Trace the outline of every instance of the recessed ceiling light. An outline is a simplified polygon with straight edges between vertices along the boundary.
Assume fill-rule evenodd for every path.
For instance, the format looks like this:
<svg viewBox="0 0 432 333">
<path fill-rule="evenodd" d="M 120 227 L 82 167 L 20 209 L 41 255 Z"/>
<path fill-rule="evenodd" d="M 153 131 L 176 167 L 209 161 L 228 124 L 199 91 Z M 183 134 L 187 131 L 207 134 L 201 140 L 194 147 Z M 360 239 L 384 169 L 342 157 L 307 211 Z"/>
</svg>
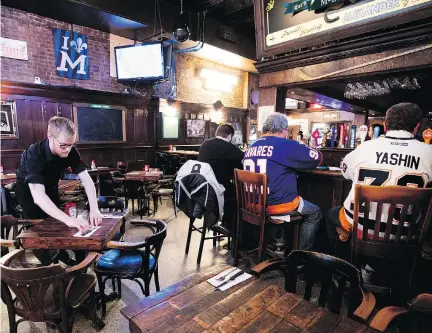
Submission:
<svg viewBox="0 0 432 333">
<path fill-rule="evenodd" d="M 292 91 L 291 90 L 291 94 L 294 94 L 296 92 Z"/>
</svg>

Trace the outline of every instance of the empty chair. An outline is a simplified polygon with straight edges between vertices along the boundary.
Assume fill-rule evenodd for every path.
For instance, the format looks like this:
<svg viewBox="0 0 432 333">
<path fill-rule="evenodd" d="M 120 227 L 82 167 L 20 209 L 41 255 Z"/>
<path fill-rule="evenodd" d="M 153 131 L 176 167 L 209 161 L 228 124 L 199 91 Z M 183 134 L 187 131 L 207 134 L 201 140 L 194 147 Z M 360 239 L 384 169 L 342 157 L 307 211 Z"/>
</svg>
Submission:
<svg viewBox="0 0 432 333">
<path fill-rule="evenodd" d="M 266 272 L 275 270 L 279 270 L 283 272 L 285 276 L 285 290 L 292 293 L 297 293 L 297 279 L 298 267 L 304 265 L 306 286 L 303 298 L 308 301 L 311 301 L 314 284 L 320 287 L 318 299 L 318 305 L 321 307 L 326 307 L 333 313 L 339 314 L 346 289 L 349 294 L 347 317 L 365 322 L 369 317 L 374 309 L 376 303 L 373 294 L 363 287 L 360 271 L 353 265 L 345 260 L 321 253 L 307 251 L 295 250 L 290 253 L 286 259 L 273 259 L 260 263 L 252 269 L 252 273 L 259 276 Z"/>
<path fill-rule="evenodd" d="M 156 152 L 156 157 L 155 161 L 156 167 L 163 171 L 164 175 L 166 175 L 170 174 L 170 169 L 169 171 L 170 166 L 169 162 L 169 158 L 168 154 L 161 152 Z"/>
<path fill-rule="evenodd" d="M 386 332 L 389 327 L 396 329 L 400 332 L 421 333 L 429 333 L 432 326 L 432 294 L 420 294 L 410 301 L 409 301 L 405 307 L 389 306 L 379 310 L 370 323 L 370 327 L 380 332 Z"/>
<path fill-rule="evenodd" d="M 95 269 L 98 279 L 102 299 L 103 315 L 105 316 L 106 310 L 104 290 L 106 280 L 112 278 L 118 279 L 118 296 L 121 297 L 121 284 L 120 279 L 128 279 L 133 280 L 138 283 L 144 295 L 149 297 L 150 293 L 150 282 L 153 275 L 157 291 L 160 290 L 158 274 L 158 259 L 166 234 L 166 222 L 158 220 L 132 220 L 130 224 L 145 227 L 153 233 L 149 236 L 143 236 L 140 240 L 124 242 L 111 241 L 107 243 L 106 247 L 111 250 L 107 251 L 97 262 Z M 138 279 L 142 279 L 144 286 L 141 283 Z"/>
<path fill-rule="evenodd" d="M 134 201 L 137 200 L 138 206 L 138 211 L 141 217 L 142 217 L 144 209 L 149 207 L 149 201 L 150 199 L 144 182 L 139 180 L 131 180 L 125 179 L 124 181 L 123 179 L 124 194 L 126 202 L 131 199 L 132 205 L 132 214 L 136 214 L 135 213 Z"/>
<path fill-rule="evenodd" d="M 11 262 L 23 254 L 25 250 L 16 250 L 2 258 L 2 263 L 0 263 L 2 300 L 6 303 L 8 312 L 10 331 L 16 333 L 18 325 L 23 321 L 44 322 L 56 328 L 61 332 L 66 333 L 72 332 L 73 324 L 77 310 L 88 300 L 90 301 L 90 314 L 95 328 L 99 329 L 103 327 L 103 322 L 97 317 L 95 295 L 96 276 L 85 273 L 97 257 L 97 253 L 91 253 L 78 265 L 69 268 L 65 268 L 58 264 L 33 268 L 15 268 L 9 267 Z M 22 317 L 17 322 L 16 315 Z"/>
<path fill-rule="evenodd" d="M 112 240 L 119 240 L 123 239 L 125 233 L 126 217 L 128 213 L 128 209 L 124 207 L 124 204 L 122 199 L 118 197 L 108 196 L 100 196 L 97 200 L 99 208 L 102 213 L 111 213 L 119 212 L 123 214 L 122 220 L 122 224 L 119 232 L 113 236 Z"/>
<path fill-rule="evenodd" d="M 146 163 L 143 161 L 130 161 L 132 162 L 128 162 L 126 170 L 128 171 L 126 172 L 138 171 L 143 170 L 145 167 Z"/>
<path fill-rule="evenodd" d="M 162 198 L 168 198 L 172 201 L 175 217 L 177 217 L 177 214 L 175 200 L 174 183 L 174 179 L 163 179 L 158 181 L 158 186 L 151 191 L 152 198 L 153 200 L 154 209 L 154 213 L 155 215 L 158 209 L 158 199 L 162 204 Z"/>
<path fill-rule="evenodd" d="M 420 255 L 428 230 L 430 221 L 432 217 L 432 189 L 424 189 L 396 186 L 367 186 L 356 184 L 355 191 L 354 212 L 352 234 L 358 237 L 351 237 L 351 261 L 354 265 L 358 265 L 358 255 L 373 257 L 396 261 L 400 264 L 395 265 L 395 269 L 401 268 L 394 274 L 400 274 L 399 279 L 393 279 L 393 275 L 389 276 L 386 286 L 367 285 L 373 292 L 389 292 L 398 297 L 400 301 L 405 301 L 411 296 L 406 294 L 410 289 L 416 258 Z M 372 218 L 370 214 L 371 205 L 376 205 L 376 215 Z M 387 222 L 382 222 L 382 212 L 387 212 Z M 365 222 L 364 216 L 368 217 Z M 359 229 L 360 224 L 363 230 Z"/>
<path fill-rule="evenodd" d="M 2 187 L 1 186 L 2 198 L 2 215 L 4 214 L 9 215 L 9 214 L 14 216 L 18 218 L 22 218 L 23 216 L 23 211 L 22 207 L 18 203 L 15 192 L 16 184 L 16 182 L 12 182 Z"/>
</svg>

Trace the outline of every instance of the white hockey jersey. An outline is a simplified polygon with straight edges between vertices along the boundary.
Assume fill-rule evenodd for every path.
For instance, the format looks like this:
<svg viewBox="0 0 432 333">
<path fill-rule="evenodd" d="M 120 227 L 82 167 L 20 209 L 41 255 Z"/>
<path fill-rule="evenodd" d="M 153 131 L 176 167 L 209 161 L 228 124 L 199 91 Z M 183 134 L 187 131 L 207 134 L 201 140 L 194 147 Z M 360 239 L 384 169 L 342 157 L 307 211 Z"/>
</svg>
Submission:
<svg viewBox="0 0 432 333">
<path fill-rule="evenodd" d="M 362 184 L 374 186 L 407 186 L 425 188 L 428 183 L 432 181 L 432 145 L 428 145 L 415 139 L 411 133 L 404 131 L 388 131 L 384 137 L 380 137 L 374 140 L 366 141 L 345 157 L 341 163 L 342 173 L 344 177 L 353 181 L 353 186 L 349 194 L 339 215 L 343 228 L 349 231 L 353 222 L 354 200 L 354 188 L 355 184 Z M 389 205 L 384 203 L 381 218 L 381 223 L 386 223 Z M 369 219 L 375 220 L 377 204 L 371 202 Z M 360 223 L 363 219 L 359 219 L 359 223 L 358 229 L 363 231 L 363 227 Z M 373 234 L 373 230 L 369 230 L 369 234 Z M 405 227 L 410 226 L 405 221 Z M 361 211 L 359 216 L 362 216 Z"/>
</svg>

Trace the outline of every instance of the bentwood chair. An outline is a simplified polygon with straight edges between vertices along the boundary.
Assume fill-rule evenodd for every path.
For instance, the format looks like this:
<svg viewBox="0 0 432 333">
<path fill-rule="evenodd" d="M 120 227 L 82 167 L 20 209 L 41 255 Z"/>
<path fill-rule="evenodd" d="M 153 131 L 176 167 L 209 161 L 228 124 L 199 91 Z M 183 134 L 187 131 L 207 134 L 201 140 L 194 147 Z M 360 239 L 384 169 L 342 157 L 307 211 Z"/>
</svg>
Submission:
<svg viewBox="0 0 432 333">
<path fill-rule="evenodd" d="M 408 303 L 406 307 L 389 306 L 382 309 L 375 315 L 370 324 L 370 327 L 380 332 L 387 332 L 387 329 L 393 328 L 399 332 L 422 333 L 429 333 L 432 326 L 432 294 L 420 294 Z"/>
<path fill-rule="evenodd" d="M 144 208 L 148 209 L 149 205 L 150 197 L 147 192 L 146 185 L 143 181 L 137 180 L 133 180 L 125 179 L 123 181 L 125 201 L 131 200 L 132 204 L 132 214 L 135 214 L 135 207 L 134 203 L 136 199 L 138 203 L 138 211 L 140 214 L 141 219 L 142 217 Z"/>
<path fill-rule="evenodd" d="M 276 270 L 282 271 L 285 276 L 285 290 L 292 293 L 297 293 L 297 282 L 298 266 L 304 266 L 304 279 L 306 283 L 303 298 L 308 301 L 318 298 L 318 306 L 323 307 L 327 307 L 333 313 L 340 314 L 346 290 L 349 298 L 347 302 L 347 317 L 365 322 L 370 316 L 375 307 L 376 302 L 373 294 L 363 287 L 360 271 L 352 264 L 342 259 L 328 255 L 320 253 L 308 251 L 295 250 L 290 253 L 286 259 L 271 259 L 263 262 L 252 268 L 252 273 L 259 277 L 264 273 Z M 320 292 L 315 294 L 314 285 Z"/>
<path fill-rule="evenodd" d="M 158 272 L 158 259 L 167 231 L 167 226 L 165 222 L 160 220 L 131 220 L 131 224 L 147 228 L 153 234 L 136 241 L 124 241 L 120 242 L 116 241 L 111 241 L 107 243 L 106 247 L 111 250 L 107 251 L 98 261 L 96 265 L 95 270 L 98 279 L 101 296 L 103 317 L 106 313 L 105 295 L 104 293 L 106 280 L 114 278 L 118 280 L 118 297 L 121 297 L 121 279 L 129 279 L 137 282 L 145 296 L 150 296 L 150 282 L 153 275 L 157 292 L 160 290 Z M 138 279 L 142 280 L 145 286 L 143 286 Z"/>
<path fill-rule="evenodd" d="M 33 268 L 10 268 L 10 262 L 23 255 L 24 250 L 17 250 L 3 257 L 0 265 L 1 279 L 1 296 L 7 307 L 9 320 L 10 332 L 16 333 L 18 325 L 23 321 L 44 322 L 56 328 L 62 333 L 71 333 L 77 309 L 86 303 L 90 305 L 90 316 L 96 329 L 101 329 L 104 324 L 98 317 L 96 311 L 95 292 L 96 276 L 85 273 L 97 257 L 97 253 L 91 253 L 78 265 L 69 268 L 65 268 L 58 264 Z M 22 317 L 17 322 L 16 315 Z"/>
<path fill-rule="evenodd" d="M 115 234 L 112 240 L 122 240 L 124 236 L 125 232 L 126 222 L 126 216 L 128 213 L 128 209 L 124 207 L 124 204 L 122 199 L 118 197 L 110 196 L 99 196 L 97 199 L 99 209 L 100 209 L 101 213 L 113 213 L 118 212 L 122 214 L 122 224 L 119 232 Z"/>
<path fill-rule="evenodd" d="M 367 186 L 356 184 L 354 195 L 354 209 L 352 234 L 358 237 L 351 237 L 351 262 L 357 266 L 359 255 L 392 260 L 398 263 L 394 268 L 400 267 L 400 278 L 394 279 L 392 274 L 388 282 L 389 292 L 395 295 L 400 293 L 401 300 L 406 300 L 406 291 L 410 290 L 416 259 L 421 253 L 432 215 L 432 189 L 425 189 L 397 186 Z M 386 291 L 382 288 L 368 285 L 369 290 L 380 292 Z M 386 222 L 381 222 L 382 211 L 388 211 L 388 217 Z M 372 217 L 369 213 L 371 205 L 376 205 L 376 215 Z M 359 229 L 360 224 L 363 230 Z"/>
<path fill-rule="evenodd" d="M 41 221 L 40 219 L 36 220 L 22 220 L 15 217 L 11 215 L 3 215 L 1 219 L 0 229 L 1 233 L 2 244 L 6 244 L 1 246 L 1 252 L 0 256 L 6 255 L 9 251 L 9 245 L 13 243 L 15 248 L 19 248 L 19 245 L 16 239 L 19 233 L 24 229 L 32 226 L 37 223 Z"/>
<path fill-rule="evenodd" d="M 280 223 L 284 226 L 294 226 L 293 247 L 294 250 L 298 248 L 299 234 L 299 223 L 303 220 L 302 216 L 293 212 L 289 223 L 268 216 L 267 211 L 267 178 L 266 174 L 256 173 L 235 169 L 235 178 L 237 205 L 237 221 L 233 250 L 234 266 L 238 265 L 239 254 L 240 255 L 251 259 L 250 254 L 257 251 L 257 261 L 260 262 L 263 260 L 265 241 L 265 233 L 266 225 L 271 224 L 275 225 Z M 243 226 L 245 222 L 259 227 L 259 235 L 258 248 L 248 251 L 243 251 L 239 253 L 239 249 L 243 236 Z M 265 251 L 272 256 L 273 254 L 268 251 Z"/>
</svg>

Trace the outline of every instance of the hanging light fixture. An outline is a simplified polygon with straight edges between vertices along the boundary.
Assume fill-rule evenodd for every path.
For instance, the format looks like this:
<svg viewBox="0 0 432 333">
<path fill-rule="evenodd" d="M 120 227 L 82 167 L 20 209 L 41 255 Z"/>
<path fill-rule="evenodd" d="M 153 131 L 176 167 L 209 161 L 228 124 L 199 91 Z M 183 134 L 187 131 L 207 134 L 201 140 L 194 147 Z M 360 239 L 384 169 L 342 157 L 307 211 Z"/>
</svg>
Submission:
<svg viewBox="0 0 432 333">
<path fill-rule="evenodd" d="M 188 18 L 183 12 L 183 0 L 181 0 L 180 15 L 180 17 L 178 21 L 176 21 L 174 26 L 173 33 L 174 37 L 177 42 L 182 43 L 186 42 L 189 38 L 190 36 L 190 32 L 188 26 Z"/>
</svg>

